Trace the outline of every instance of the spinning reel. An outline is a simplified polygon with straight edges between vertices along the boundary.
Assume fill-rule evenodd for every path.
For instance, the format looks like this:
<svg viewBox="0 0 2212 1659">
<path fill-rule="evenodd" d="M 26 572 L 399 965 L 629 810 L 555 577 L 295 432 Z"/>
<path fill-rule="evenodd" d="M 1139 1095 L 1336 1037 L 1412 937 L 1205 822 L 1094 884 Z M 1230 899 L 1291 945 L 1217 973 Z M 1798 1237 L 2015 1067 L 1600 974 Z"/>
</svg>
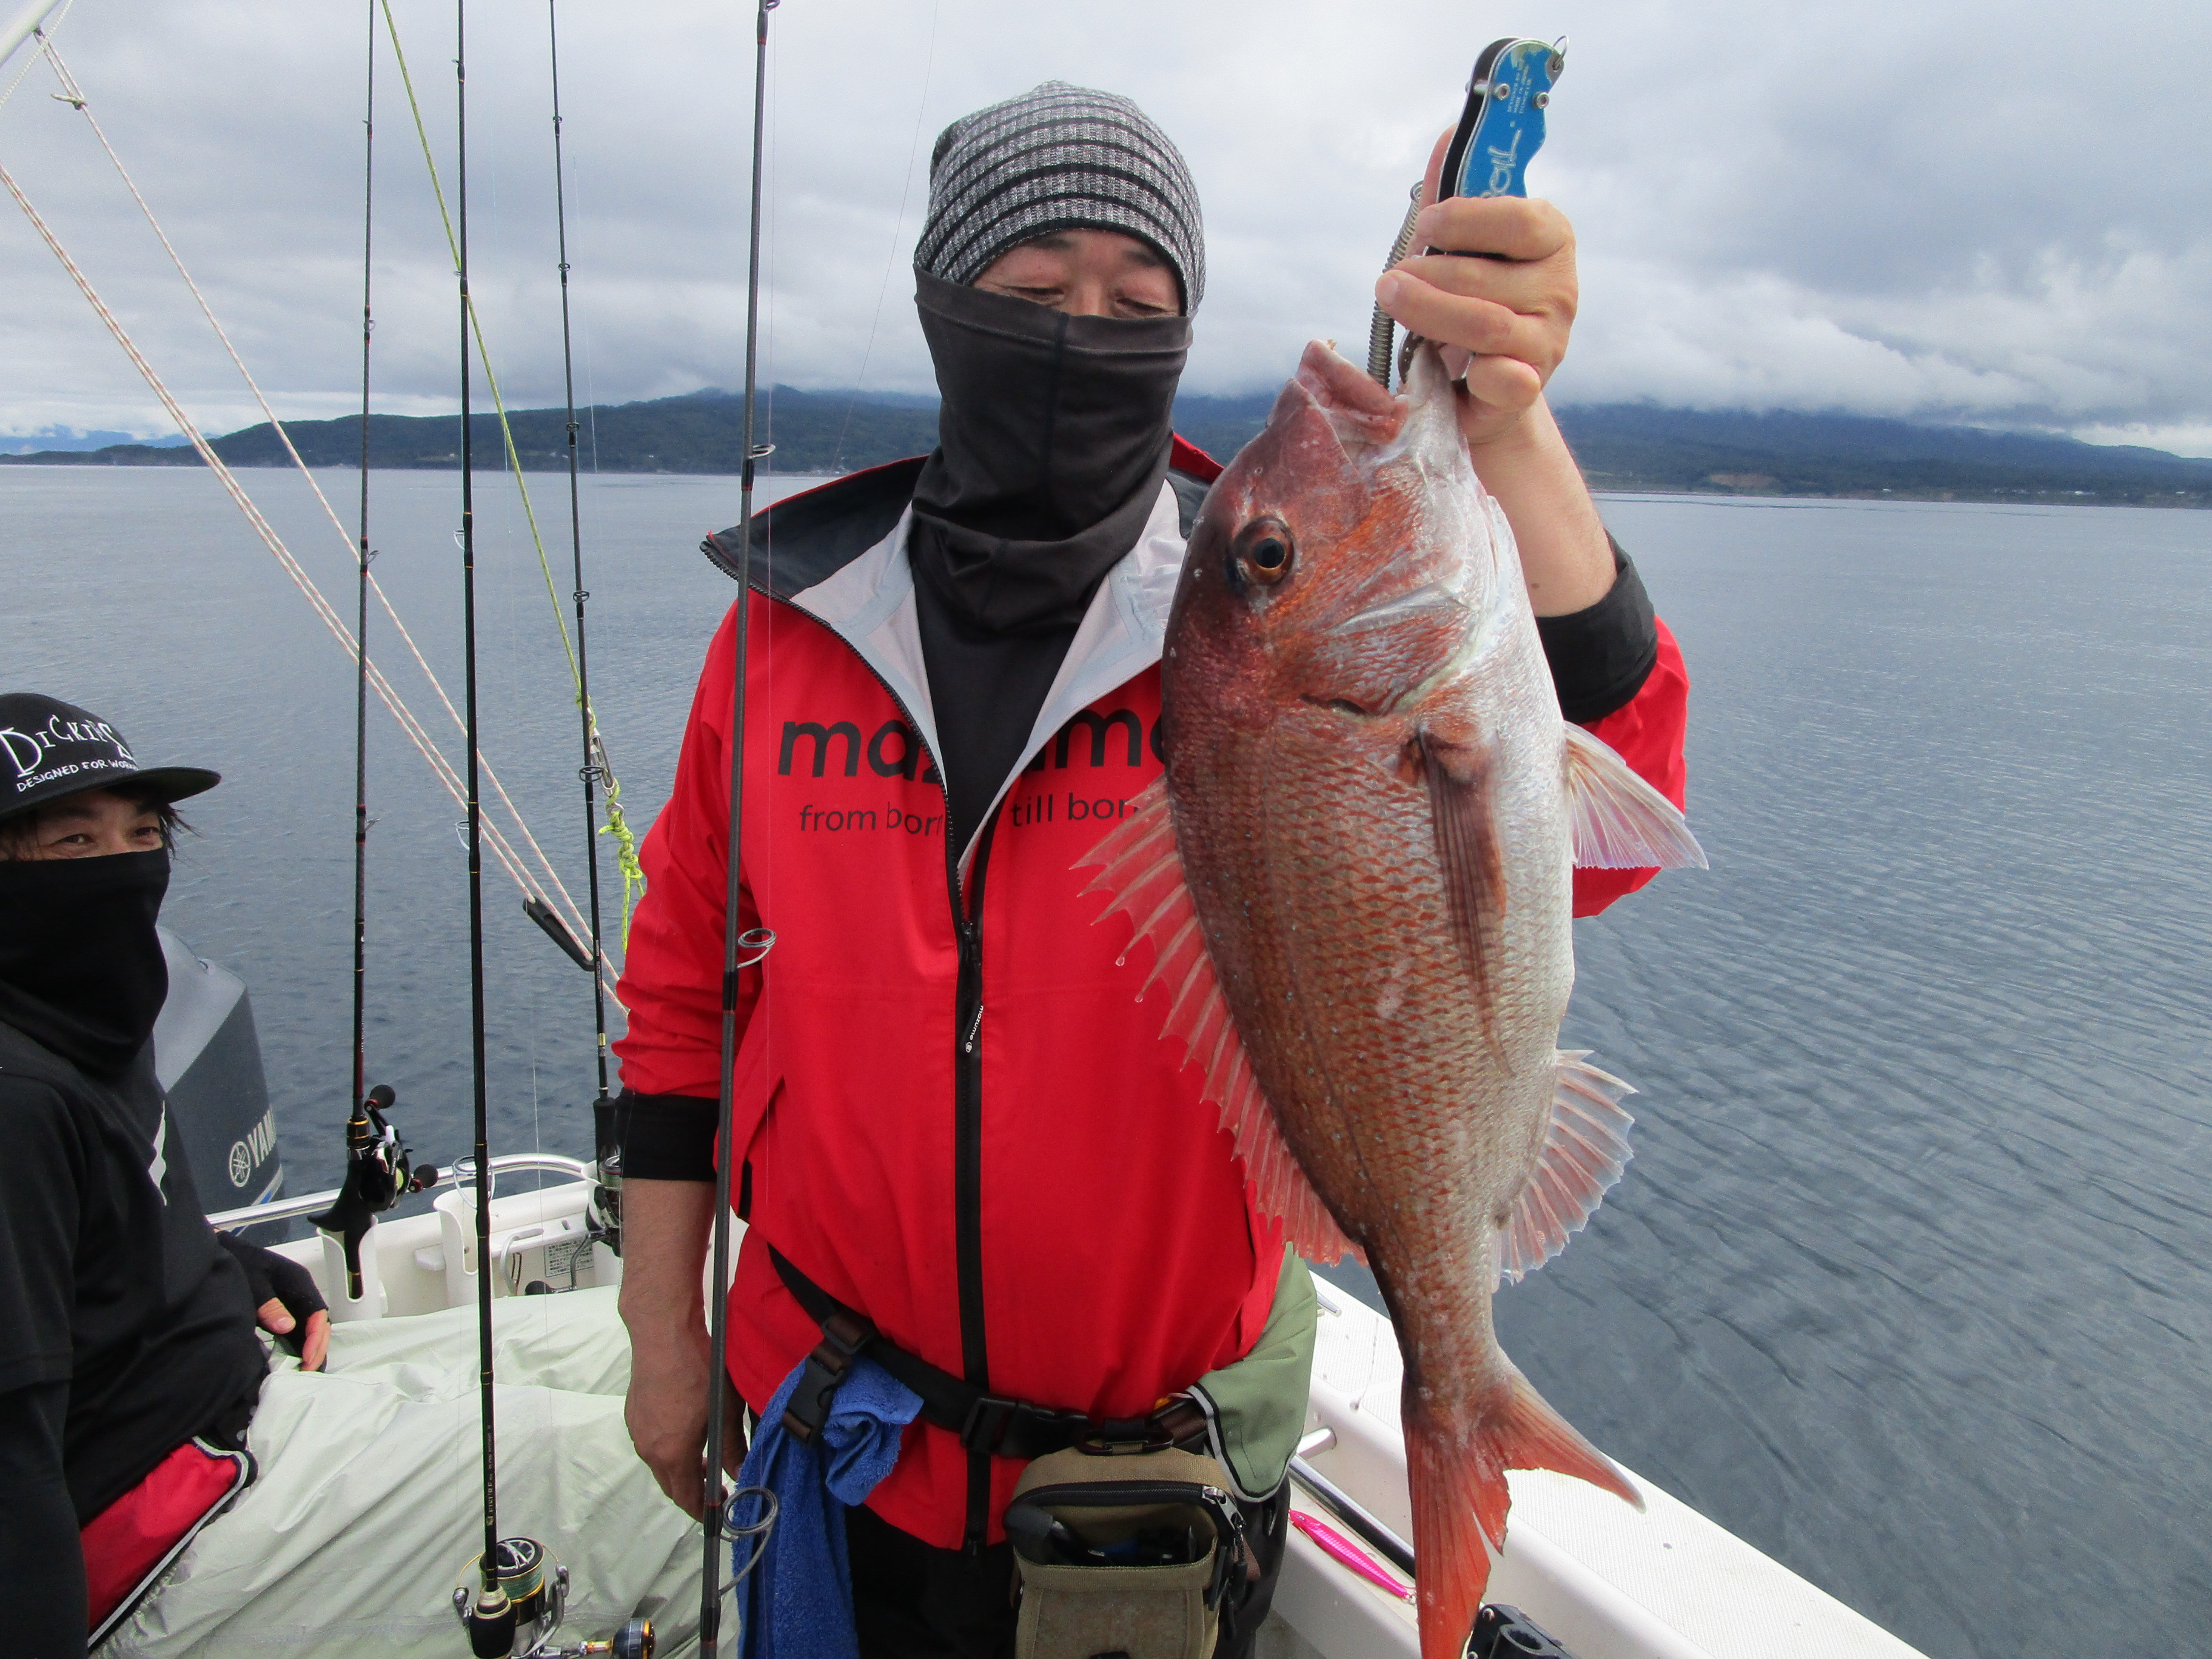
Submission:
<svg viewBox="0 0 2212 1659">
<path fill-rule="evenodd" d="M 396 1104 L 396 1092 L 388 1085 L 378 1085 L 356 1106 L 346 1124 L 347 1170 L 337 1200 L 327 1212 L 311 1218 L 313 1225 L 342 1239 L 349 1297 L 358 1301 L 364 1293 L 360 1248 L 377 1214 L 392 1208 L 400 1197 L 434 1186 L 440 1176 L 434 1165 L 411 1170 L 409 1152 L 384 1115 Z"/>
<path fill-rule="evenodd" d="M 610 1659 L 653 1659 L 656 1640 L 650 1620 L 630 1619 L 610 1638 L 562 1645 L 556 1640 L 565 1613 L 569 1582 L 568 1568 L 556 1561 L 538 1541 L 524 1536 L 500 1540 L 495 1553 L 496 1589 L 481 1588 L 480 1557 L 471 1559 L 453 1593 L 453 1606 L 477 1659 L 587 1659 L 604 1655 Z"/>
</svg>

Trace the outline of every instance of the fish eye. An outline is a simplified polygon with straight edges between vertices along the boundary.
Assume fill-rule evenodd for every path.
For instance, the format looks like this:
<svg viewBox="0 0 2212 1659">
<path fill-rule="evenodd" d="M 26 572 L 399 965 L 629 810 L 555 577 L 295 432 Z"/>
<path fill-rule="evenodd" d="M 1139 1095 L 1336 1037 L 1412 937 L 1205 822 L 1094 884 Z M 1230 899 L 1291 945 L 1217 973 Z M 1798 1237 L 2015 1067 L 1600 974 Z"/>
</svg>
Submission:
<svg viewBox="0 0 2212 1659">
<path fill-rule="evenodd" d="M 1238 534 L 1232 549 L 1233 563 L 1249 579 L 1267 586 L 1279 582 L 1289 572 L 1294 556 L 1294 543 L 1290 528 L 1279 519 L 1269 516 L 1251 520 Z"/>
</svg>

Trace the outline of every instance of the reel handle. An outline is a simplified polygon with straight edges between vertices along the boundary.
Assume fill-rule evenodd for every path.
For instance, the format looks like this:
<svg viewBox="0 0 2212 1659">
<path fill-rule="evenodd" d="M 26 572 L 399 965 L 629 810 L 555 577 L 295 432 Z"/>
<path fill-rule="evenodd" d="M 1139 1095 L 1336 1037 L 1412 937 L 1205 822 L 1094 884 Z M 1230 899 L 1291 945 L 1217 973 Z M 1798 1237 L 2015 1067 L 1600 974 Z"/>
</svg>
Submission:
<svg viewBox="0 0 2212 1659">
<path fill-rule="evenodd" d="M 632 1619 L 627 1622 L 607 1641 L 586 1641 L 572 1650 L 564 1650 L 560 1659 L 591 1659 L 593 1656 L 607 1655 L 611 1659 L 653 1659 L 657 1641 L 650 1620 Z"/>
</svg>

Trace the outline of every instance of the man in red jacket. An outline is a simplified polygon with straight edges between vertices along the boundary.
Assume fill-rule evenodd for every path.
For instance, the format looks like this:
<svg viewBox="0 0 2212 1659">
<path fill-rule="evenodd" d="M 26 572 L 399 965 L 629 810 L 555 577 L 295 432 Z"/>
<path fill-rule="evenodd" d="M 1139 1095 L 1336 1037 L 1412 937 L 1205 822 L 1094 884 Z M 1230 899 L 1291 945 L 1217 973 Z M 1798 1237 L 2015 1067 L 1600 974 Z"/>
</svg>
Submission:
<svg viewBox="0 0 2212 1659">
<path fill-rule="evenodd" d="M 1250 1207 L 1229 1139 L 1159 1024 L 1074 866 L 1161 769 L 1160 638 L 1193 514 L 1218 465 L 1171 435 L 1170 410 L 1206 271 L 1196 194 L 1175 146 L 1128 100 L 1054 82 L 954 124 L 937 143 L 916 298 L 943 396 L 939 450 L 792 498 L 757 523 L 748 662 L 741 917 L 778 935 L 774 954 L 743 978 L 732 1156 L 747 1231 L 729 1302 L 732 1379 L 756 1413 L 822 1338 L 826 1310 L 857 1314 L 945 1385 L 907 1435 L 893 1471 L 847 1522 L 859 1638 L 869 1655 L 1010 1652 L 1009 1557 L 1000 1519 L 1024 1461 L 1069 1441 L 1065 1422 L 1127 1423 L 1252 1351 L 1286 1285 L 1280 1224 Z M 1456 200 L 1428 209 L 1417 243 L 1497 253 L 1497 259 L 1414 257 L 1379 283 L 1378 300 L 1411 331 L 1470 355 L 1461 421 L 1478 474 L 1510 518 L 1563 707 L 1680 803 L 1686 682 L 1678 652 L 1606 531 L 1540 394 L 1565 349 L 1577 292 L 1571 230 L 1546 203 Z M 700 1512 L 708 1374 L 701 1273 L 712 1218 L 734 640 L 728 619 L 710 646 L 670 802 L 644 845 L 649 889 L 635 922 L 625 980 L 625 1314 L 635 1353 L 628 1416 L 638 1449 L 677 1504 Z M 1280 1555 L 1280 1494 L 1244 1492 L 1268 1575 Z M 1578 872 L 1577 913 L 1599 909 L 1650 872 Z M 1247 1650 L 1272 1583 L 1263 1576 L 1220 1650 Z"/>
</svg>

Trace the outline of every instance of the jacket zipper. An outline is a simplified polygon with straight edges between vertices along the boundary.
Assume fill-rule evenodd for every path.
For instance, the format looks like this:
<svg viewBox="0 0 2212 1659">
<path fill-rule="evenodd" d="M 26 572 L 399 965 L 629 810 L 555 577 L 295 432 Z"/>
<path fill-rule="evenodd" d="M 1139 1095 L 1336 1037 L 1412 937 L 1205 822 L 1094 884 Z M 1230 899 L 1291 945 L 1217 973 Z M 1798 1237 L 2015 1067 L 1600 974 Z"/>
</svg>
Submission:
<svg viewBox="0 0 2212 1659">
<path fill-rule="evenodd" d="M 982 1016 L 981 923 L 985 876 L 997 818 L 995 813 L 980 833 L 964 901 L 950 830 L 949 788 L 941 762 L 938 769 L 947 793 L 947 850 L 949 893 L 960 948 L 955 1009 L 954 1095 L 956 1266 L 964 1380 L 988 1392 L 989 1386 L 988 1345 L 984 1319 L 981 1211 L 982 1087 L 980 1030 Z M 968 1454 L 968 1487 L 963 1550 L 972 1559 L 984 1546 L 989 1521 L 990 1453 L 973 1447 Z"/>
<path fill-rule="evenodd" d="M 988 1390 L 988 1355 L 983 1309 L 981 1214 L 982 1090 L 980 1030 L 982 1018 L 981 922 L 985 876 L 1002 798 L 980 834 L 964 896 L 952 835 L 949 780 L 940 757 L 927 749 L 945 801 L 947 893 L 957 943 L 957 967 L 953 1024 L 956 1265 L 963 1381 Z M 971 1559 L 981 1553 L 988 1538 L 991 1456 L 986 1449 L 969 1449 L 963 1553 Z M 921 725 L 884 677 L 856 651 L 857 657 L 921 740 Z"/>
</svg>

